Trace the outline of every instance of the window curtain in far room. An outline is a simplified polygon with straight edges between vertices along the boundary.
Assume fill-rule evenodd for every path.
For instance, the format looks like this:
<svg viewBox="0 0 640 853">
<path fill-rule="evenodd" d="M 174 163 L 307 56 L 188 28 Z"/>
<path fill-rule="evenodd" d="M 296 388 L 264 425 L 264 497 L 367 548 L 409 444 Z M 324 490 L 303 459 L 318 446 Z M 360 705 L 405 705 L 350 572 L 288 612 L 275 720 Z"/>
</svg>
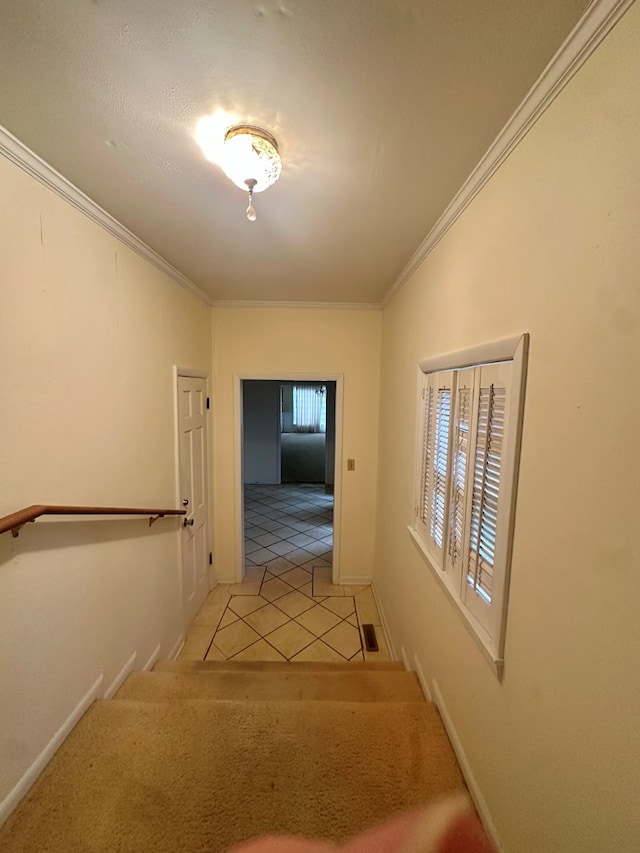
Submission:
<svg viewBox="0 0 640 853">
<path fill-rule="evenodd" d="M 326 433 L 326 390 L 325 386 L 307 385 L 293 385 L 293 426 L 295 432 L 316 433 Z"/>
</svg>

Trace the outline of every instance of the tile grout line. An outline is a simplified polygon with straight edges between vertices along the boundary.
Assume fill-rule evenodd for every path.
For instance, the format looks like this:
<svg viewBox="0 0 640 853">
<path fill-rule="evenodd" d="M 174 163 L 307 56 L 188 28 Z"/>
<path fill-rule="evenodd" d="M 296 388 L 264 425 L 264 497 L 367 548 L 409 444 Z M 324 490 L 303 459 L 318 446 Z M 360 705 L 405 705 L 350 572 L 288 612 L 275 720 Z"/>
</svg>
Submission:
<svg viewBox="0 0 640 853">
<path fill-rule="evenodd" d="M 260 569 L 260 579 L 249 582 L 257 586 L 257 596 L 265 602 L 250 612 L 240 615 L 231 607 L 233 599 L 247 596 L 229 594 L 229 598 L 215 627 L 204 657 L 214 648 L 227 660 L 232 660 L 262 639 L 282 659 L 289 661 L 316 643 L 320 643 L 345 662 L 365 658 L 360 619 L 355 595 L 319 595 L 317 588 L 319 582 L 316 570 L 331 568 L 333 537 L 333 495 L 319 494 L 316 486 L 249 486 L 245 486 L 245 542 L 257 547 L 246 555 L 246 567 L 254 571 Z M 214 642 L 219 631 L 233 626 L 240 621 L 257 637 L 228 658 Z M 290 656 L 284 655 L 267 637 L 286 626 L 294 626 L 307 633 L 313 638 Z M 341 627 L 343 623 L 356 630 L 359 648 L 348 657 L 324 639 L 332 631 Z M 270 605 L 287 621 L 265 634 L 253 627 L 247 619 Z M 317 611 L 318 606 L 338 620 L 336 624 L 318 634 L 297 620 L 311 611 Z M 277 603 L 296 592 L 303 596 L 309 606 L 293 616 Z M 333 598 L 337 600 L 351 599 L 353 610 L 345 615 L 335 612 L 326 604 Z M 263 587 L 277 580 L 287 591 L 278 593 L 273 600 L 263 595 Z M 285 574 L 304 571 L 309 579 L 297 586 L 284 579 Z M 280 555 L 270 548 L 284 542 L 292 549 Z M 254 564 L 251 555 L 266 551 L 271 557 Z M 219 626 L 228 613 L 233 614 L 233 621 L 223 629 Z M 326 546 L 325 550 L 317 554 L 307 550 L 308 546 L 316 547 Z M 254 536 L 273 539 L 268 546 L 255 540 Z M 268 567 L 279 563 L 279 575 Z M 293 560 L 287 556 L 297 552 L 302 555 Z M 274 533 L 279 529 L 285 529 L 285 535 Z M 302 587 L 309 586 L 310 592 L 302 592 Z M 305 544 L 295 542 L 300 537 Z M 251 529 L 251 535 L 246 535 L 247 529 Z"/>
<path fill-rule="evenodd" d="M 206 658 L 213 644 L 214 638 L 218 630 L 219 626 L 221 622 L 224 617 L 224 615 L 229 607 L 229 603 L 228 601 L 214 629 L 211 640 L 205 652 L 204 656 L 202 660 L 206 660 Z"/>
<path fill-rule="evenodd" d="M 263 606 L 242 617 L 235 613 L 235 611 L 231 611 L 238 617 L 236 621 L 241 621 L 248 627 L 258 635 L 258 640 L 253 641 L 236 652 L 230 658 L 226 658 L 227 660 L 231 660 L 243 651 L 249 648 L 261 639 L 271 646 L 274 650 L 288 661 L 291 661 L 292 658 L 306 649 L 317 641 L 320 640 L 329 633 L 343 623 L 346 622 L 350 615 L 346 617 L 338 617 L 339 619 L 338 623 L 330 628 L 322 634 L 318 635 L 297 621 L 297 617 L 288 617 L 288 621 L 282 625 L 274 629 L 267 634 L 262 634 L 246 621 L 246 617 L 258 612 L 268 605 L 263 605 Z M 313 636 L 313 640 L 306 645 L 299 649 L 292 655 L 289 658 L 268 639 L 269 636 L 292 622 Z M 349 662 L 354 656 L 363 651 L 362 642 L 360 631 L 356 628 L 358 631 L 360 642 L 360 648 L 350 657 L 348 657 L 333 646 L 331 643 L 324 641 L 326 645 L 342 657 L 345 661 Z M 212 639 L 212 644 L 215 637 L 215 633 Z M 327 610 L 327 612 L 333 612 L 328 610 Z M 317 606 L 321 606 L 319 603 Z"/>
<path fill-rule="evenodd" d="M 294 654 L 298 654 L 318 640 L 322 640 L 329 633 L 343 623 L 355 628 L 359 637 L 359 649 L 352 655 L 348 657 L 329 643 L 325 644 L 346 660 L 350 661 L 360 652 L 364 653 L 362 642 L 361 621 L 355 605 L 355 596 L 348 596 L 354 599 L 354 610 L 345 616 L 340 616 L 328 607 L 324 606 L 324 602 L 313 602 L 311 607 L 295 616 L 291 616 L 282 609 L 277 607 L 276 600 L 272 601 L 265 599 L 265 603 L 249 613 L 242 616 L 234 611 L 230 605 L 232 597 L 243 598 L 243 596 L 231 596 L 218 621 L 203 659 L 208 655 L 212 645 L 222 654 L 224 654 L 220 648 L 215 645 L 215 637 L 220 629 L 219 626 L 228 610 L 236 619 L 222 630 L 232 627 L 237 621 L 241 621 L 257 635 L 258 639 L 253 641 L 236 652 L 229 659 L 225 654 L 225 659 L 229 660 L 256 643 L 259 639 L 263 639 L 279 654 L 284 657 L 283 653 L 267 639 L 269 635 L 293 622 L 298 626 L 313 635 L 314 639 Z M 246 618 L 264 609 L 269 605 L 273 606 L 287 618 L 286 622 L 266 634 L 262 633 L 249 623 Z M 322 633 L 317 634 L 298 621 L 299 617 L 316 607 L 321 607 L 327 612 L 338 618 L 338 622 Z M 351 616 L 355 616 L 357 625 L 353 625 L 348 621 Z M 291 588 L 291 592 L 300 592 L 294 588 Z M 290 593 L 285 593 L 282 598 Z M 338 597 L 341 601 L 344 597 Z"/>
</svg>

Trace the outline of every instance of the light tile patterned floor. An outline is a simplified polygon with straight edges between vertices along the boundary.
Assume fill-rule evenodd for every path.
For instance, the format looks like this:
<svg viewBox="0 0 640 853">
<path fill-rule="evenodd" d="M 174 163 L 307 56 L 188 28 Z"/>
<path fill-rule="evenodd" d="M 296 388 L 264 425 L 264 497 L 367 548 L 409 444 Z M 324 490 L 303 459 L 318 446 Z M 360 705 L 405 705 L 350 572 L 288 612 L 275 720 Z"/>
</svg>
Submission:
<svg viewBox="0 0 640 853">
<path fill-rule="evenodd" d="M 389 660 L 388 651 L 372 591 L 369 586 L 339 586 L 333 584 L 331 574 L 333 497 L 324 493 L 324 487 L 305 485 L 287 486 L 245 486 L 245 581 L 240 584 L 218 584 L 210 594 L 189 632 L 180 658 L 196 660 L 338 661 Z M 363 647 L 361 627 L 365 622 L 374 624 L 380 651 L 369 652 Z"/>
<path fill-rule="evenodd" d="M 325 492 L 324 486 L 312 484 L 291 484 L 287 485 L 245 485 L 245 567 L 264 566 L 274 575 L 284 575 L 299 567 L 309 570 L 317 566 L 332 566 L 333 528 L 333 495 Z M 291 581 L 297 577 L 301 584 L 309 582 L 299 571 L 285 579 L 290 585 L 297 586 Z"/>
</svg>

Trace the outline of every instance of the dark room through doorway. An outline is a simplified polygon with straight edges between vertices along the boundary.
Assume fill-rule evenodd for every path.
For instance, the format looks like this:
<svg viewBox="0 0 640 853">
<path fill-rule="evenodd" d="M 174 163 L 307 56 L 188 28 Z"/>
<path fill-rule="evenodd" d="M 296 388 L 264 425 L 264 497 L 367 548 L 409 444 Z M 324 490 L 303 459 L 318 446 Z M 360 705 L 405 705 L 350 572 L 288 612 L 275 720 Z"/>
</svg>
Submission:
<svg viewBox="0 0 640 853">
<path fill-rule="evenodd" d="M 242 380 L 242 442 L 244 507 L 244 580 L 254 579 L 261 587 L 283 598 L 294 591 L 311 597 L 314 577 L 330 578 L 333 559 L 333 521 L 334 501 L 336 381 L 300 381 L 299 380 Z"/>
</svg>

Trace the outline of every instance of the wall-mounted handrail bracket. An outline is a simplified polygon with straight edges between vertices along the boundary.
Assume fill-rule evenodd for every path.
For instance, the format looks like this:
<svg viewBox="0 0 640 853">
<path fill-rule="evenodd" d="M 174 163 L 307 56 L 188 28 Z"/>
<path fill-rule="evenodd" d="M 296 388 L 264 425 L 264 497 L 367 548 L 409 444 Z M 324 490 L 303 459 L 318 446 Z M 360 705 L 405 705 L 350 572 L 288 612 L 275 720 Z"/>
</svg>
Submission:
<svg viewBox="0 0 640 853">
<path fill-rule="evenodd" d="M 35 522 L 35 518 L 30 518 L 25 521 L 10 528 L 11 532 L 13 538 L 18 538 L 20 531 L 25 524 L 29 522 Z"/>
</svg>

